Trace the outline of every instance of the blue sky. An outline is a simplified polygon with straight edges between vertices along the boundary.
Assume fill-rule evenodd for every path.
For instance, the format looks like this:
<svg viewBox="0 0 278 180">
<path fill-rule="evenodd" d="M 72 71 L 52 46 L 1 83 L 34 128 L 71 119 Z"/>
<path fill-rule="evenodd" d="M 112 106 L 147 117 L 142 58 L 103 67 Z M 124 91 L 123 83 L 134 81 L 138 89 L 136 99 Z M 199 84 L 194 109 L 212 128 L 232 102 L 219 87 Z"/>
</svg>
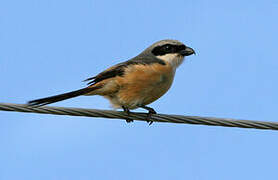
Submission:
<svg viewBox="0 0 278 180">
<path fill-rule="evenodd" d="M 1 91 L 0 102 L 15 103 L 24 103 L 29 100 L 74 90 L 85 86 L 81 81 L 100 72 L 109 66 L 133 57 L 155 41 L 168 38 L 177 39 L 194 48 L 197 52 L 197 56 L 190 56 L 177 71 L 173 86 L 167 94 L 151 105 L 160 113 L 235 118 L 268 121 L 277 121 L 277 82 L 278 2 L 273 0 L 257 1 L 244 1 L 238 0 L 230 1 L 210 0 L 168 1 L 152 0 L 119 1 L 67 0 L 1 0 L 0 5 L 0 73 Z M 145 122 L 135 122 L 127 125 L 124 121 L 106 119 L 17 113 L 13 112 L 0 112 L 0 179 L 56 180 L 127 179 L 166 179 L 220 180 L 249 179 L 255 180 L 266 179 L 277 179 L 277 144 L 278 132 L 261 130 L 160 123 L 155 123 L 149 127 Z M 101 97 L 80 97 L 54 104 L 60 106 L 110 109 L 109 103 Z"/>
</svg>

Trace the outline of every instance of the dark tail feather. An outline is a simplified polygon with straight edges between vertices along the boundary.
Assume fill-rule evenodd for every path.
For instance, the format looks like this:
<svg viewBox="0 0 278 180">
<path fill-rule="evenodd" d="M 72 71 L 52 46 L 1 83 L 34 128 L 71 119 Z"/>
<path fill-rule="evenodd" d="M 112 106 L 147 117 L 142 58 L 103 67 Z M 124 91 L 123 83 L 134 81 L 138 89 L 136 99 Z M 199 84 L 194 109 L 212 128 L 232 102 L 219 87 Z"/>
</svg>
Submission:
<svg viewBox="0 0 278 180">
<path fill-rule="evenodd" d="M 96 89 L 97 89 L 97 87 L 95 88 L 85 88 L 70 92 L 58 95 L 48 97 L 34 100 L 28 102 L 28 105 L 33 106 L 41 106 L 53 103 L 64 100 L 75 97 L 86 94 Z"/>
</svg>

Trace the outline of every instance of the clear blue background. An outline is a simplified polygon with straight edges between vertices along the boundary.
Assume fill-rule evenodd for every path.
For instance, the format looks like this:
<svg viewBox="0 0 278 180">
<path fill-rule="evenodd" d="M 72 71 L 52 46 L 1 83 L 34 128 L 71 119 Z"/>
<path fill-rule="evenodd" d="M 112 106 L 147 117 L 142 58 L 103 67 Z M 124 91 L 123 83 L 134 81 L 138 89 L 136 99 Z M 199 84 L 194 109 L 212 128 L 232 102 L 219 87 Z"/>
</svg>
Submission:
<svg viewBox="0 0 278 180">
<path fill-rule="evenodd" d="M 67 0 L 1 0 L 0 5 L 0 69 L 1 75 L 0 102 L 21 103 L 34 99 L 77 89 L 86 86 L 81 81 L 102 71 L 107 67 L 132 57 L 154 42 L 166 38 L 178 39 L 196 50 L 198 56 L 190 56 L 177 71 L 175 81 L 170 91 L 151 106 L 161 113 L 222 117 L 269 121 L 277 121 L 278 90 L 277 81 L 278 57 L 277 53 L 278 31 L 278 1 L 274 0 L 261 1 L 257 0 L 249 1 L 193 0 L 185 1 L 179 0 L 167 1 L 153 0 L 119 1 Z M 129 125 L 120 120 L 18 113 L 14 112 L 0 112 L 0 180 L 24 179 L 33 180 L 70 180 L 113 179 L 117 180 L 144 179 L 191 179 L 196 180 L 277 179 L 277 170 L 278 132 L 261 130 L 162 123 L 155 123 L 150 127 L 144 122 L 135 122 Z M 110 109 L 109 103 L 101 97 L 81 97 L 54 104 L 62 106 Z"/>
</svg>

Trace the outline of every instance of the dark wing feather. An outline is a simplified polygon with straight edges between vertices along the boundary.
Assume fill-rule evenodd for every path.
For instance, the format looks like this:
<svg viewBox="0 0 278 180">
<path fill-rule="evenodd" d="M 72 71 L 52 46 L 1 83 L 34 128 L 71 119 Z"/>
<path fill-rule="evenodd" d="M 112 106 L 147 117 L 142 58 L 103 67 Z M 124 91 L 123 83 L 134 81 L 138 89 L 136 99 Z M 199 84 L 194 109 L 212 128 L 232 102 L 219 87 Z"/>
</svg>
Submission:
<svg viewBox="0 0 278 180">
<path fill-rule="evenodd" d="M 111 78 L 117 76 L 122 76 L 124 73 L 124 67 L 125 67 L 127 66 L 123 63 L 119 63 L 121 64 L 118 64 L 100 73 L 96 76 L 89 78 L 83 81 L 91 81 L 87 83 L 87 85 L 91 85 L 99 82 L 105 79 Z"/>
<path fill-rule="evenodd" d="M 154 56 L 140 56 L 140 55 L 138 56 L 133 58 L 125 62 L 121 63 L 118 64 L 100 73 L 96 76 L 89 78 L 83 81 L 91 81 L 86 84 L 90 85 L 94 84 L 106 79 L 118 76 L 123 76 L 125 71 L 125 68 L 128 66 L 138 64 L 142 64 L 146 65 L 154 63 L 158 63 L 164 65 L 165 65 L 164 61 L 163 61 L 159 59 Z"/>
</svg>

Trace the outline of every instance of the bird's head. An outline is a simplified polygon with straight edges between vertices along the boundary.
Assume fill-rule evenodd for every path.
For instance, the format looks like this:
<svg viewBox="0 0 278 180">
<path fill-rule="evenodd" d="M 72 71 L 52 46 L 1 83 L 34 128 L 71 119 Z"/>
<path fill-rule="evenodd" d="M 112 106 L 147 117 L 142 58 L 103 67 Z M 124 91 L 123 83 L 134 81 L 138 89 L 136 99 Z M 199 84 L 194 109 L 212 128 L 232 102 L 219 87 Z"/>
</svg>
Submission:
<svg viewBox="0 0 278 180">
<path fill-rule="evenodd" d="M 155 43 L 145 50 L 145 52 L 150 53 L 153 55 L 166 63 L 172 64 L 171 65 L 175 68 L 177 68 L 183 61 L 185 56 L 189 56 L 196 53 L 195 52 L 192 48 L 191 48 L 185 45 L 179 41 L 175 40 L 171 40 L 167 39 L 168 40 L 162 40 Z"/>
</svg>

